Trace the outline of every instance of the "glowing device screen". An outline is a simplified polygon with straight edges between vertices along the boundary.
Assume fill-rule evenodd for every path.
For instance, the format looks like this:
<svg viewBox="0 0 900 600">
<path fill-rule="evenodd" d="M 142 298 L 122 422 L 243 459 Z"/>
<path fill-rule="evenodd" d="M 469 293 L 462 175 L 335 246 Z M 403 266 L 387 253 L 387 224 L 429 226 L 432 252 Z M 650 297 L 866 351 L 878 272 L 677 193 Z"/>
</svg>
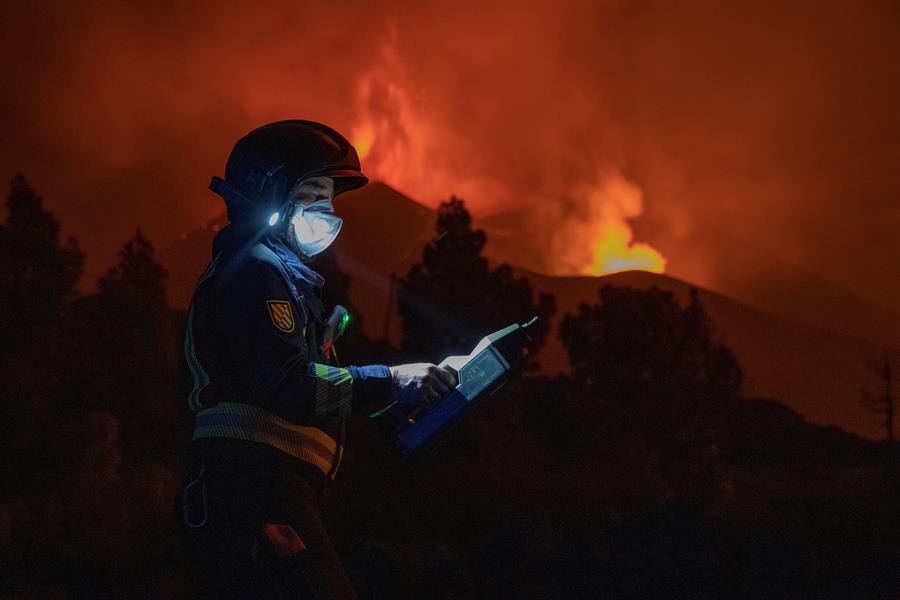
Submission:
<svg viewBox="0 0 900 600">
<path fill-rule="evenodd" d="M 460 382 L 457 389 L 469 400 L 473 398 L 504 373 L 505 369 L 500 361 L 489 348 L 484 350 L 458 371 Z"/>
</svg>

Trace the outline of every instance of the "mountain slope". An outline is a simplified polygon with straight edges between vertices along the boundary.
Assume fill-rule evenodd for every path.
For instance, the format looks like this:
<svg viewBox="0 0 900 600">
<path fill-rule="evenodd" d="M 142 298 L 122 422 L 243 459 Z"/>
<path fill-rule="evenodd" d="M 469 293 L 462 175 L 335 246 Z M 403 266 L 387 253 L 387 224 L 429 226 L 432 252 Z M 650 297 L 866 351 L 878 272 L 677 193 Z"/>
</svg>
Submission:
<svg viewBox="0 0 900 600">
<path fill-rule="evenodd" d="M 696 256 L 716 255 L 712 264 L 719 267 L 711 277 L 716 283 L 714 289 L 742 302 L 790 320 L 868 340 L 880 346 L 900 351 L 900 315 L 896 308 L 884 307 L 836 284 L 817 274 L 790 263 L 763 244 L 743 240 L 739 232 L 728 231 L 694 222 Z M 533 250 L 546 244 L 546 231 L 537 229 L 532 216 L 527 209 L 516 209 L 475 221 L 475 225 L 484 229 L 487 235 L 486 255 L 499 262 L 506 262 L 537 272 L 552 272 L 552 256 L 537 256 Z"/>
<path fill-rule="evenodd" d="M 698 289 L 700 297 L 725 342 L 732 347 L 746 374 L 746 395 L 779 399 L 817 425 L 835 425 L 869 438 L 881 437 L 875 416 L 866 412 L 859 403 L 861 386 L 876 392 L 878 383 L 865 369 L 865 361 L 880 357 L 879 344 L 773 314 L 708 290 Z M 421 258 L 422 248 L 434 234 L 435 213 L 383 184 L 375 183 L 341 196 L 336 203 L 339 214 L 344 218 L 344 229 L 334 246 L 341 268 L 351 276 L 351 296 L 359 312 L 365 333 L 374 339 L 386 336 L 393 344 L 400 341 L 401 327 L 392 298 L 392 274 L 399 279 Z M 546 374 L 567 370 L 567 357 L 555 331 L 563 314 L 575 311 L 581 302 L 596 303 L 599 286 L 609 284 L 646 289 L 653 286 L 672 291 L 684 303 L 692 286 L 672 277 L 642 272 L 629 272 L 600 277 L 552 277 L 517 268 L 517 275 L 529 278 L 536 291 L 549 292 L 555 295 L 558 309 L 549 341 L 538 357 Z M 209 259 L 209 244 L 223 221 L 219 220 L 186 236 L 164 255 L 170 270 L 170 297 L 177 308 L 186 305 L 195 279 Z M 865 306 L 853 305 L 846 310 L 868 310 Z M 894 323 L 883 323 L 884 330 L 890 331 Z M 807 303 L 817 303 L 816 294 Z M 490 248 L 492 233 L 487 231 Z M 506 235 L 507 243 L 516 236 Z"/>
<path fill-rule="evenodd" d="M 883 435 L 874 417 L 859 404 L 860 388 L 865 386 L 874 391 L 878 383 L 865 370 L 865 361 L 876 359 L 880 354 L 879 348 L 869 342 L 790 321 L 754 308 L 716 293 L 698 288 L 698 294 L 724 342 L 733 350 L 745 373 L 745 395 L 779 399 L 815 424 L 835 425 L 865 437 L 874 438 Z M 644 289 L 654 286 L 673 292 L 682 303 L 686 303 L 692 286 L 667 276 L 635 271 L 600 277 L 551 277 L 520 271 L 520 275 L 528 277 L 537 291 L 551 292 L 556 296 L 558 313 L 554 323 L 554 331 L 538 357 L 545 371 L 556 372 L 567 369 L 567 357 L 556 332 L 562 314 L 575 312 L 580 303 L 596 303 L 600 286 L 608 284 Z"/>
</svg>

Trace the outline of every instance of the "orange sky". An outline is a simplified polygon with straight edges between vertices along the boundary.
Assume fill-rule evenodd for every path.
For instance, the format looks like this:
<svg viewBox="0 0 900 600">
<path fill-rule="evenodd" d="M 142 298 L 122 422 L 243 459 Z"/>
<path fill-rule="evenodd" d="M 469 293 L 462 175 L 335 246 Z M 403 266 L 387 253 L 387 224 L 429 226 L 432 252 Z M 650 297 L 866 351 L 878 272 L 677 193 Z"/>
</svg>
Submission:
<svg viewBox="0 0 900 600">
<path fill-rule="evenodd" d="M 0 175 L 23 171 L 88 254 L 86 290 L 112 262 L 119 246 L 139 226 L 161 247 L 221 212 L 220 203 L 205 189 L 212 174 L 220 174 L 234 139 L 256 125 L 282 118 L 317 118 L 351 135 L 367 122 L 379 124 L 369 170 L 428 204 L 458 193 L 479 214 L 524 207 L 547 240 L 529 266 L 559 269 L 560 242 L 589 217 L 591 192 L 621 182 L 640 203 L 627 217 L 637 242 L 649 244 L 666 255 L 669 274 L 730 294 L 765 293 L 795 269 L 890 307 L 900 306 L 900 13 L 896 2 L 723 3 L 709 1 L 678 8 L 667 2 L 541 2 L 485 6 L 480 2 L 404 3 L 343 3 L 335 9 L 286 0 L 279 2 L 188 3 L 36 2 L 7 10 L 3 20 Z"/>
</svg>

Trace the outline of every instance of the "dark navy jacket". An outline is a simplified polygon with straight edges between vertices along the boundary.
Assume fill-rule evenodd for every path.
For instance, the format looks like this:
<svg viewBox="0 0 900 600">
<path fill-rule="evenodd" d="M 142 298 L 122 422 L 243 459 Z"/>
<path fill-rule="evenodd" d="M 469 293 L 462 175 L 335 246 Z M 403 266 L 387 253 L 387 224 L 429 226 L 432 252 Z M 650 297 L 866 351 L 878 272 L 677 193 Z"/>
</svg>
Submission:
<svg viewBox="0 0 900 600">
<path fill-rule="evenodd" d="M 321 334 L 328 315 L 322 300 L 323 279 L 306 265 L 285 245 L 270 235 L 260 239 L 231 225 L 220 231 L 213 245 L 213 259 L 198 281 L 188 315 L 184 343 L 185 355 L 192 382 L 188 395 L 188 407 L 197 414 L 194 438 L 234 438 L 267 444 L 325 470 L 323 458 L 331 461 L 335 470 L 340 458 L 340 437 L 336 425 L 354 410 L 376 409 L 390 402 L 391 376 L 385 365 L 335 367 L 324 363 Z"/>
</svg>

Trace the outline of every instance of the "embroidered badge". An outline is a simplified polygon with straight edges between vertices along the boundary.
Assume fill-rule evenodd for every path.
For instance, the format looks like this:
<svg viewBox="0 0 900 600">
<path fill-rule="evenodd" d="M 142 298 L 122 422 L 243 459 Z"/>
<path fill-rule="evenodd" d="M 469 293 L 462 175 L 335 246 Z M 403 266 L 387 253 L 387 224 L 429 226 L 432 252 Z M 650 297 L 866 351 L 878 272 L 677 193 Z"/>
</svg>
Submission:
<svg viewBox="0 0 900 600">
<path fill-rule="evenodd" d="M 295 324 L 290 304 L 286 301 L 267 300 L 267 304 L 272 322 L 278 329 L 291 334 L 294 330 Z"/>
</svg>

